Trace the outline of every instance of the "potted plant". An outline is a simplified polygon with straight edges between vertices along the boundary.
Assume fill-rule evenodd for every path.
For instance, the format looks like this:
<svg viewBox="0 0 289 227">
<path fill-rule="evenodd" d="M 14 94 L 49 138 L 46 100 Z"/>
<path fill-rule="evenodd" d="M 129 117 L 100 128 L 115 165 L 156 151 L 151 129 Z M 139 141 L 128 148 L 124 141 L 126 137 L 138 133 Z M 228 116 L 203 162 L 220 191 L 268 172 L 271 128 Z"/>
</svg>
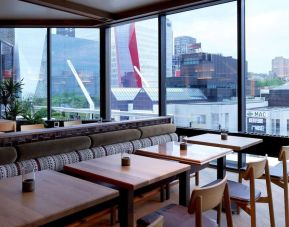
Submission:
<svg viewBox="0 0 289 227">
<path fill-rule="evenodd" d="M 20 96 L 22 90 L 23 82 L 23 78 L 19 81 L 15 81 L 12 79 L 4 79 L 0 84 L 0 102 L 4 107 L 4 115 L 0 117 L 2 117 L 8 120 L 13 120 L 15 121 L 17 116 L 22 113 L 22 106 L 20 101 L 18 100 Z"/>
<path fill-rule="evenodd" d="M 34 107 L 32 103 L 29 99 L 22 101 L 22 113 L 21 115 L 23 118 L 25 120 L 20 123 L 23 125 L 41 124 L 45 124 L 44 123 L 43 117 L 44 118 L 47 111 L 46 108 L 41 109 L 37 111 L 34 110 Z"/>
</svg>

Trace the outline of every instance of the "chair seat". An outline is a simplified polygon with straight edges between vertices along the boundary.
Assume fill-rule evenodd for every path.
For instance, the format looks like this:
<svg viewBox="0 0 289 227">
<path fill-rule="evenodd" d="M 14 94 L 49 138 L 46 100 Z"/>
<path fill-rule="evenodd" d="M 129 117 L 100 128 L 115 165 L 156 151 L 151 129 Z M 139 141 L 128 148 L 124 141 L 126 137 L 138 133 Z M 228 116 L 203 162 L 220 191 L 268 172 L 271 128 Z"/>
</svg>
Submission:
<svg viewBox="0 0 289 227">
<path fill-rule="evenodd" d="M 246 202 L 250 202 L 250 187 L 241 183 L 233 181 L 228 180 L 229 191 L 231 199 L 233 199 Z M 256 200 L 261 197 L 261 191 L 255 189 L 255 200 Z"/>
<path fill-rule="evenodd" d="M 188 208 L 186 207 L 174 204 L 171 204 L 161 209 L 151 213 L 139 219 L 138 218 L 137 225 L 139 227 L 143 227 L 148 225 L 154 221 L 160 214 L 164 217 L 164 227 L 191 227 L 195 226 L 195 215 L 193 214 L 189 214 L 188 212 Z M 217 223 L 213 220 L 209 218 L 204 215 L 202 215 L 202 225 L 208 227 L 218 227 Z"/>
<path fill-rule="evenodd" d="M 281 179 L 283 178 L 283 164 L 284 163 L 280 162 L 275 166 L 272 166 L 269 168 L 270 174 L 271 177 Z M 289 175 L 289 162 L 287 162 L 287 175 Z"/>
</svg>

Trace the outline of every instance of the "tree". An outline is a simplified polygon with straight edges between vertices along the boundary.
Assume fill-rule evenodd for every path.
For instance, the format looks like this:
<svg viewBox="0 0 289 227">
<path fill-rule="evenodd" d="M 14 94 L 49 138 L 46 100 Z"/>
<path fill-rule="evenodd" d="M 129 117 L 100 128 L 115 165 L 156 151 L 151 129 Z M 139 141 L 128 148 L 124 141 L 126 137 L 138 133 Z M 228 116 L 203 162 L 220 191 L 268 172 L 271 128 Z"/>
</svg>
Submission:
<svg viewBox="0 0 289 227">
<path fill-rule="evenodd" d="M 22 111 L 21 104 L 18 100 L 20 94 L 22 90 L 23 82 L 23 78 L 19 81 L 15 81 L 12 79 L 6 79 L 1 82 L 0 87 L 0 102 L 4 107 L 4 116 L 1 116 L 7 119 L 12 120 L 16 120 L 16 116 Z"/>
</svg>

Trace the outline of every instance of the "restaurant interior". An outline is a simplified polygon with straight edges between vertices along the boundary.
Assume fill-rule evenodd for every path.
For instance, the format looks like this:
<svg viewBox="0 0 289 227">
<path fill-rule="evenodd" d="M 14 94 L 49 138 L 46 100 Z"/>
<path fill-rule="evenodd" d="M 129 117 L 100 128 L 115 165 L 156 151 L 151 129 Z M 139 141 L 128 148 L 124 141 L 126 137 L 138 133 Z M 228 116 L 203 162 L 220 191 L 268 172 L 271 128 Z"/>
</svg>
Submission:
<svg viewBox="0 0 289 227">
<path fill-rule="evenodd" d="M 137 0 L 133 1 L 99 0 L 0 0 L 0 226 L 56 226 L 79 227 L 89 226 L 140 227 L 170 227 L 253 226 L 289 227 L 288 175 L 289 143 L 289 51 L 286 43 L 289 37 L 289 32 L 285 29 L 289 22 L 289 2 L 285 0 Z"/>
</svg>

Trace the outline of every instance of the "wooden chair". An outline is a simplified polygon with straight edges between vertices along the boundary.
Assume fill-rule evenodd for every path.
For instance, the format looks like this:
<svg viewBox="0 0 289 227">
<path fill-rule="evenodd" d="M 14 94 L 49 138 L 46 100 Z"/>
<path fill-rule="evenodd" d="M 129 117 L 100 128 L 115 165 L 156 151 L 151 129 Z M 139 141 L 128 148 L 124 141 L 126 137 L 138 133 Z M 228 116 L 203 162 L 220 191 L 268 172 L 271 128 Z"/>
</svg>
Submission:
<svg viewBox="0 0 289 227">
<path fill-rule="evenodd" d="M 279 155 L 278 160 L 280 161 L 276 166 L 268 168 L 270 169 L 271 182 L 279 186 L 284 189 L 284 197 L 285 217 L 285 226 L 289 227 L 289 219 L 288 190 L 288 172 L 287 161 L 289 158 L 289 146 L 282 146 Z"/>
<path fill-rule="evenodd" d="M 82 124 L 82 121 L 80 120 L 76 120 L 74 121 L 65 121 L 64 123 L 64 127 L 69 126 L 78 125 Z"/>
<path fill-rule="evenodd" d="M 44 128 L 44 124 L 33 124 L 31 125 L 21 125 L 20 128 L 21 131 L 28 131 L 38 129 L 42 129 Z"/>
<path fill-rule="evenodd" d="M 227 226 L 232 227 L 233 225 L 232 219 L 230 199 L 228 187 L 226 178 L 213 185 L 201 188 L 195 188 L 192 192 L 190 201 L 188 207 L 186 207 L 174 204 L 169 205 L 138 220 L 136 225 L 139 227 L 148 226 L 161 214 L 164 218 L 164 226 L 194 227 L 192 226 L 200 227 L 202 226 L 207 227 L 216 226 L 220 226 L 221 222 L 221 209 L 223 197 L 226 210 Z M 214 208 L 217 208 L 217 222 L 213 220 L 201 213 Z"/>
<path fill-rule="evenodd" d="M 231 201 L 236 203 L 238 207 L 237 213 L 240 213 L 240 208 L 242 208 L 245 212 L 251 216 L 251 227 L 256 227 L 256 202 L 263 203 L 268 203 L 269 207 L 269 211 L 270 217 L 271 227 L 275 226 L 274 214 L 272 196 L 271 183 L 270 178 L 269 167 L 267 157 L 259 161 L 248 163 L 247 168 L 242 171 L 240 171 L 239 176 L 239 183 L 232 181 L 228 181 L 229 189 L 230 191 Z M 265 176 L 267 192 L 267 197 L 261 197 L 261 192 L 255 189 L 255 179 L 262 179 L 264 174 Z M 249 180 L 249 186 L 242 184 L 242 179 Z"/>
<path fill-rule="evenodd" d="M 16 123 L 15 121 L 5 120 L 0 120 L 0 132 L 15 132 L 16 130 Z"/>
</svg>

